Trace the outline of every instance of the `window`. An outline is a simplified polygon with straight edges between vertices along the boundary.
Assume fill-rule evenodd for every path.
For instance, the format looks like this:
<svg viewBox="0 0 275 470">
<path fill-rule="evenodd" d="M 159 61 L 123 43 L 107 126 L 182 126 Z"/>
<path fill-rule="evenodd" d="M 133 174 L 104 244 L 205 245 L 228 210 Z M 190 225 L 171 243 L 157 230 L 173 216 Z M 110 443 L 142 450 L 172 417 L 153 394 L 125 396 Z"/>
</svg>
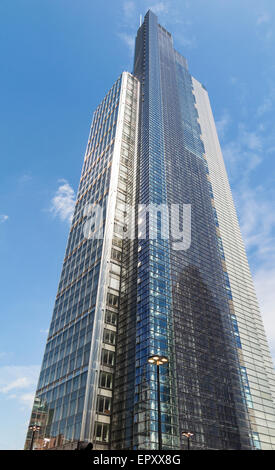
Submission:
<svg viewBox="0 0 275 470">
<path fill-rule="evenodd" d="M 104 365 L 109 366 L 109 367 L 114 365 L 114 353 L 115 352 L 104 349 L 102 351 L 102 358 L 101 363 Z"/>
<path fill-rule="evenodd" d="M 114 263 L 110 263 L 110 271 L 115 274 L 119 276 L 120 276 L 121 272 L 121 270 L 120 266 Z M 120 278 L 116 276 L 112 276 L 115 277 L 116 277 L 116 279 L 120 280 Z"/>
<path fill-rule="evenodd" d="M 119 278 L 115 278 L 114 276 L 110 276 L 109 285 L 109 287 L 113 289 L 118 291 L 119 289 L 120 283 Z M 111 268 L 112 270 L 112 267 Z"/>
<path fill-rule="evenodd" d="M 103 342 L 110 344 L 115 344 L 115 332 L 107 329 L 105 329 L 104 332 L 103 338 Z"/>
<path fill-rule="evenodd" d="M 115 325 L 117 324 L 117 314 L 108 310 L 106 310 L 105 318 L 105 322 L 108 324 Z"/>
<path fill-rule="evenodd" d="M 110 414 L 111 406 L 111 398 L 109 397 L 102 396 L 98 396 L 97 403 L 97 411 L 100 413 L 109 415 Z"/>
<path fill-rule="evenodd" d="M 121 252 L 115 249 L 112 249 L 111 256 L 112 259 L 120 261 L 121 259 Z"/>
<path fill-rule="evenodd" d="M 109 425 L 107 424 L 99 423 L 97 422 L 95 426 L 95 437 L 96 441 L 104 442 L 108 442 L 109 434 Z"/>
<path fill-rule="evenodd" d="M 99 385 L 102 389 L 103 388 L 111 389 L 112 387 L 113 378 L 112 374 L 104 372 L 101 372 L 100 374 Z"/>
<path fill-rule="evenodd" d="M 253 442 L 256 449 L 261 450 L 261 446 L 260 442 L 259 435 L 257 432 L 253 432 Z"/>
<path fill-rule="evenodd" d="M 107 297 L 107 301 L 108 305 L 109 305 L 116 308 L 118 307 L 118 296 L 117 296 L 113 294 L 108 293 Z"/>
<path fill-rule="evenodd" d="M 113 245 L 118 247 L 122 247 L 122 239 L 115 237 L 113 239 Z"/>
</svg>

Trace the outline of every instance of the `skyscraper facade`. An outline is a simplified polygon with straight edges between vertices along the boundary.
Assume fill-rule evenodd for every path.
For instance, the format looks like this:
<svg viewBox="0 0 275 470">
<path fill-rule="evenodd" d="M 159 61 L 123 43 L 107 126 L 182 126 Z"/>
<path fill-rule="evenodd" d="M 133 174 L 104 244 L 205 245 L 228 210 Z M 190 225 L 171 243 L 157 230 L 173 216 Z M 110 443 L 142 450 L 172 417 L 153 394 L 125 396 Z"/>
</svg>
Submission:
<svg viewBox="0 0 275 470">
<path fill-rule="evenodd" d="M 171 34 L 159 24 L 155 14 L 149 10 L 137 33 L 133 74 L 124 72 L 95 111 L 85 156 L 75 209 L 30 424 L 43 422 L 37 441 L 53 448 L 71 441 L 83 440 L 92 441 L 97 449 L 158 449 L 158 396 L 156 367 L 147 361 L 152 354 L 160 354 L 168 357 L 168 364 L 160 367 L 161 428 L 163 449 L 185 449 L 187 444 L 183 432 L 193 432 L 192 447 L 196 449 L 275 449 L 275 376 L 222 156 L 207 92 L 204 86 L 190 75 L 185 58 L 175 50 Z M 26 443 L 27 449 L 32 435 L 28 432 Z"/>
</svg>

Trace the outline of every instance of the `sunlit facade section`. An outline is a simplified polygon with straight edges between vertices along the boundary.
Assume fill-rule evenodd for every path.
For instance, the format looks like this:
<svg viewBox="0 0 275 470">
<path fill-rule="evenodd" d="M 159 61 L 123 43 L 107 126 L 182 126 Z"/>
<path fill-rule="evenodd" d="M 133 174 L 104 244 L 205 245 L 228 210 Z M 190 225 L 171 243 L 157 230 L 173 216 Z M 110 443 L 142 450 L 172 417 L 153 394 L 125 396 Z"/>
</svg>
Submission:
<svg viewBox="0 0 275 470">
<path fill-rule="evenodd" d="M 83 441 L 94 441 L 94 448 L 106 448 L 109 442 L 110 432 L 110 422 L 114 377 L 115 351 L 121 269 L 121 255 L 127 186 L 132 184 L 129 174 L 132 167 L 135 153 L 139 91 L 139 84 L 137 79 L 125 71 L 112 87 L 94 113 L 86 152 L 58 290 L 30 422 L 41 426 L 34 443 L 34 448 L 59 448 L 70 442 Z M 29 449 L 31 438 L 31 429 L 28 433 L 25 448 Z"/>
<path fill-rule="evenodd" d="M 197 80 L 192 78 L 194 93 L 205 150 L 205 154 L 209 169 L 209 181 L 212 187 L 219 226 L 220 247 L 223 251 L 223 257 L 228 275 L 228 282 L 232 295 L 230 302 L 231 315 L 234 320 L 234 326 L 235 334 L 238 339 L 238 352 L 240 360 L 241 370 L 252 430 L 252 436 L 254 447 L 258 449 L 269 450 L 275 450 L 275 375 L 271 357 L 256 296 L 233 200 L 212 113 L 207 91 Z"/>
</svg>

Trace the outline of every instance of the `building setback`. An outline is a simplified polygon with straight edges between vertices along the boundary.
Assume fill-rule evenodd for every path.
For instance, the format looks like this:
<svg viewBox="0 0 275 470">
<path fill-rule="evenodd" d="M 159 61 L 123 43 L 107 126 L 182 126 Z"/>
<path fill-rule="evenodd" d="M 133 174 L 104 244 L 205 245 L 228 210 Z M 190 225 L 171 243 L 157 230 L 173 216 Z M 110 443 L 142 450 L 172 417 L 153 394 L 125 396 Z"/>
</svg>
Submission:
<svg viewBox="0 0 275 470">
<path fill-rule="evenodd" d="M 160 366 L 160 385 L 163 449 L 186 449 L 187 443 L 181 432 L 193 432 L 192 449 L 275 449 L 275 384 L 274 371 L 234 206 L 207 92 L 204 86 L 190 75 L 185 58 L 175 50 L 171 34 L 159 24 L 156 15 L 149 9 L 137 33 L 133 74 L 124 71 L 94 113 L 60 280 L 30 423 L 40 425 L 33 448 L 60 448 L 78 440 L 93 442 L 95 449 L 158 449 L 158 407 L 156 367 L 148 363 L 148 357 L 154 354 L 167 355 L 168 365 Z M 25 448 L 29 448 L 32 434 L 28 431 Z"/>
</svg>

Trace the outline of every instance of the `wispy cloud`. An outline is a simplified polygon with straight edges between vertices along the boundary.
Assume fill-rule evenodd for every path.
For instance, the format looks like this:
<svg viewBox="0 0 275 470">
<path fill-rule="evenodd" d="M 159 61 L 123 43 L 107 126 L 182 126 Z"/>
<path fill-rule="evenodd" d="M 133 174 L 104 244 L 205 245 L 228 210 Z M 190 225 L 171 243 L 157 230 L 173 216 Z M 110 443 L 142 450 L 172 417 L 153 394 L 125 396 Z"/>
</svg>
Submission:
<svg viewBox="0 0 275 470">
<path fill-rule="evenodd" d="M 231 85 L 235 85 L 239 82 L 238 81 L 237 77 L 233 76 L 232 76 L 230 77 L 229 78 L 229 82 Z"/>
<path fill-rule="evenodd" d="M 48 334 L 49 333 L 49 329 L 40 329 L 40 333 L 44 334 Z"/>
<path fill-rule="evenodd" d="M 117 36 L 122 40 L 127 47 L 129 51 L 132 60 L 134 50 L 135 38 L 138 21 L 138 14 L 137 7 L 135 2 L 131 0 L 126 0 L 122 6 L 122 10 L 119 21 L 118 28 Z"/>
<path fill-rule="evenodd" d="M 261 151 L 263 147 L 263 141 L 262 137 L 256 130 L 248 131 L 244 124 L 240 124 L 239 127 L 239 139 L 244 148 L 246 146 L 248 150 L 255 151 Z"/>
<path fill-rule="evenodd" d="M 223 153 L 230 177 L 231 184 L 237 181 L 240 183 L 240 181 L 248 178 L 250 174 L 262 161 L 263 138 L 260 133 L 254 130 L 252 131 L 247 129 L 244 124 L 239 124 L 236 138 L 228 141 L 222 145 L 223 149 Z M 220 121 L 223 122 L 221 140 L 224 137 L 227 123 L 225 118 Z M 241 180 L 239 179 L 241 174 Z"/>
<path fill-rule="evenodd" d="M 241 229 L 251 266 L 256 290 L 262 314 L 267 335 L 274 359 L 275 359 L 275 333 L 274 316 L 275 294 L 275 214 L 274 210 L 275 198 L 274 185 L 271 178 L 264 181 L 264 186 L 260 185 L 261 181 L 257 178 L 255 170 L 260 168 L 272 148 L 272 140 L 269 135 L 267 123 L 263 122 L 248 129 L 248 124 L 240 123 L 237 128 L 237 132 L 234 139 L 226 140 L 226 119 L 221 118 L 222 127 L 226 143 L 223 146 L 223 153 L 228 169 L 236 203 Z"/>
<path fill-rule="evenodd" d="M 224 137 L 228 129 L 230 122 L 231 122 L 231 118 L 229 114 L 228 110 L 224 110 L 222 115 L 216 122 L 216 126 L 219 137 L 221 139 Z"/>
<path fill-rule="evenodd" d="M 256 20 L 256 21 L 258 25 L 265 24 L 269 23 L 271 19 L 270 15 L 268 13 L 264 12 L 264 13 L 259 14 Z"/>
<path fill-rule="evenodd" d="M 23 184 L 27 183 L 32 180 L 32 175 L 28 172 L 23 173 L 18 179 L 19 183 Z"/>
<path fill-rule="evenodd" d="M 0 367 L 0 394 L 4 397 L 8 399 L 16 399 L 19 404 L 23 405 L 32 406 L 32 402 L 34 394 L 34 390 L 37 383 L 40 367 L 36 365 L 30 366 L 6 366 Z"/>
<path fill-rule="evenodd" d="M 9 216 L 4 214 L 0 214 L 0 223 L 2 223 L 6 222 L 9 218 Z"/>
<path fill-rule="evenodd" d="M 239 213 L 241 226 L 246 245 L 249 250 L 254 250 L 254 256 L 257 256 L 257 260 L 263 262 L 267 265 L 272 259 L 272 266 L 275 261 L 275 214 L 273 208 L 274 204 L 272 190 L 268 191 L 260 186 L 252 188 L 244 181 L 236 192 L 239 204 Z"/>
<path fill-rule="evenodd" d="M 270 111 L 271 111 L 274 109 L 275 97 L 275 90 L 274 86 L 271 86 L 271 88 L 269 92 L 265 98 L 264 98 L 262 103 L 260 103 L 257 109 L 256 113 L 258 117 L 262 117 L 263 116 Z"/>
<path fill-rule="evenodd" d="M 167 14 L 169 11 L 169 7 L 167 2 L 158 2 L 158 3 L 150 5 L 149 5 L 148 9 L 152 10 L 156 15 L 163 14 Z"/>
<path fill-rule="evenodd" d="M 180 1 L 163 0 L 158 2 L 154 2 L 151 0 L 144 0 L 138 4 L 130 0 L 124 2 L 122 8 L 122 14 L 120 18 L 119 30 L 118 35 L 127 46 L 132 56 L 133 53 L 134 45 L 134 41 L 139 20 L 140 14 L 144 15 L 150 8 L 159 18 L 159 21 L 165 26 L 173 24 L 173 35 L 177 43 L 181 46 L 191 48 L 196 46 L 197 41 L 191 29 L 191 21 L 186 19 L 185 10 L 188 6 L 187 1 Z"/>
<path fill-rule="evenodd" d="M 262 12 L 264 13 L 259 14 L 256 19 L 257 33 L 259 38 L 263 40 L 264 42 L 268 43 L 274 38 L 273 29 L 271 22 L 272 22 L 272 18 L 269 13 L 265 12 Z"/>
<path fill-rule="evenodd" d="M 60 180 L 60 185 L 57 190 L 54 197 L 52 198 L 50 210 L 54 215 L 58 217 L 63 221 L 71 222 L 73 214 L 75 203 L 75 193 L 73 189 L 66 180 Z"/>
<path fill-rule="evenodd" d="M 25 388 L 29 386 L 29 378 L 27 377 L 20 377 L 8 383 L 8 384 L 1 388 L 0 387 L 0 392 L 5 393 L 7 393 L 11 391 L 11 390 Z"/>
<path fill-rule="evenodd" d="M 123 5 L 123 13 L 126 18 L 131 19 L 132 19 L 136 11 L 135 1 L 125 1 Z"/>
<path fill-rule="evenodd" d="M 33 405 L 35 394 L 35 392 L 31 393 L 25 393 L 19 396 L 19 399 L 23 406 L 31 409 Z"/>
<path fill-rule="evenodd" d="M 131 53 L 132 54 L 134 50 L 135 41 L 135 37 L 136 36 L 125 33 L 121 32 L 122 33 L 118 33 L 119 36 L 127 46 L 129 49 L 129 50 Z"/>
<path fill-rule="evenodd" d="M 253 260 L 252 269 L 256 291 L 257 293 L 267 335 L 272 350 L 272 354 L 275 362 L 275 327 L 274 316 L 275 294 L 275 234 L 274 191 L 263 188 L 261 186 L 251 189 L 245 181 L 235 194 L 237 198 L 241 228 L 248 254 L 251 260 Z"/>
<path fill-rule="evenodd" d="M 177 43 L 181 46 L 185 48 L 193 49 L 194 48 L 197 46 L 197 41 L 196 37 L 192 34 L 187 32 L 187 30 L 185 33 L 185 27 L 182 23 L 182 27 L 180 32 L 176 32 L 174 35 L 174 37 Z"/>
<path fill-rule="evenodd" d="M 186 9 L 188 9 L 188 2 L 183 0 L 179 1 L 173 1 L 167 0 L 159 2 L 153 4 L 150 0 L 146 2 L 148 7 L 159 17 L 161 24 L 163 21 L 165 26 L 169 29 L 169 25 L 173 25 L 173 36 L 177 47 L 192 49 L 197 46 L 197 39 L 194 33 L 193 25 L 189 15 L 186 14 Z M 182 52 L 184 53 L 184 49 Z"/>
</svg>

